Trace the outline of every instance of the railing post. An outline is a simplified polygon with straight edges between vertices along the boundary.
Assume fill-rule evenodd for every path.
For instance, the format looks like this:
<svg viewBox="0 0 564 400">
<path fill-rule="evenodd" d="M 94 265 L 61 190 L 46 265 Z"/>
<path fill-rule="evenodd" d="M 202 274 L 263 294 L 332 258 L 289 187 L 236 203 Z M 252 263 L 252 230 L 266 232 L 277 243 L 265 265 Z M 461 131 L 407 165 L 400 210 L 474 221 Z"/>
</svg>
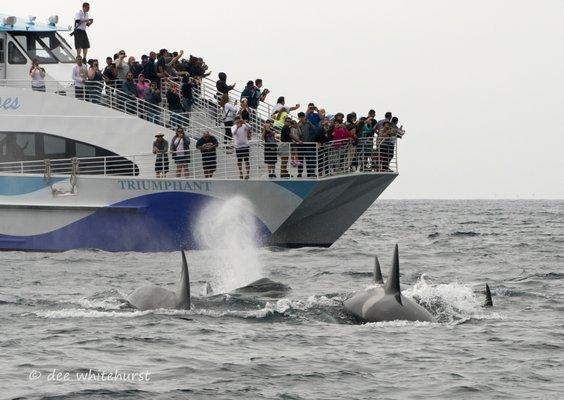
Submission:
<svg viewBox="0 0 564 400">
<path fill-rule="evenodd" d="M 319 148 L 316 142 L 315 147 L 315 175 L 319 180 Z"/>
</svg>

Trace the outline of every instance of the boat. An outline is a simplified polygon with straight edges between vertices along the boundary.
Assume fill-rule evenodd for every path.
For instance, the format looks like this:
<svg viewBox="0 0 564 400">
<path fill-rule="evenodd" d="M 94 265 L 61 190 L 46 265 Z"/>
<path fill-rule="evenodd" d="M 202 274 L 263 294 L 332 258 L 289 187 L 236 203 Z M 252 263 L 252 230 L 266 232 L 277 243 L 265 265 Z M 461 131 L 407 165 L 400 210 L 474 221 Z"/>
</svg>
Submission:
<svg viewBox="0 0 564 400">
<path fill-rule="evenodd" d="M 28 19 L 0 14 L 0 250 L 49 251 L 66 251 L 72 249 L 97 249 L 114 252 L 161 252 L 202 248 L 196 232 L 198 222 L 209 205 L 221 205 L 235 197 L 244 199 L 244 211 L 255 221 L 259 245 L 286 247 L 330 247 L 366 211 L 397 176 L 397 149 L 386 171 L 372 168 L 354 170 L 350 168 L 352 143 L 332 142 L 322 146 L 313 144 L 311 159 L 314 164 L 312 176 L 298 178 L 295 167 L 290 167 L 291 178 L 269 177 L 264 160 L 264 144 L 256 133 L 250 142 L 250 178 L 241 180 L 232 148 L 225 145 L 224 128 L 217 121 L 217 105 L 214 82 L 204 77 L 195 93 L 195 104 L 190 114 L 177 114 L 164 107 L 153 106 L 140 99 L 124 99 L 119 90 L 100 83 L 88 101 L 76 96 L 76 88 L 70 78 L 75 59 L 73 51 L 64 38 L 70 31 L 57 25 L 58 19 L 55 15 L 42 24 L 33 17 Z M 188 176 L 174 175 L 175 163 L 171 158 L 169 175 L 157 178 L 155 174 L 155 155 L 151 152 L 156 133 L 161 133 L 170 141 L 178 124 L 185 127 L 191 143 Z M 206 130 L 218 139 L 217 169 L 212 178 L 204 176 L 200 149 L 196 149 L 195 142 Z M 34 58 L 46 69 L 45 91 L 32 90 L 29 69 Z M 271 115 L 272 105 L 262 101 L 252 122 L 257 127 Z M 149 108 L 159 118 L 147 119 Z M 230 95 L 237 100 L 240 93 L 233 90 Z M 179 85 L 172 81 L 162 84 Z M 375 141 L 370 137 L 370 149 Z"/>
</svg>

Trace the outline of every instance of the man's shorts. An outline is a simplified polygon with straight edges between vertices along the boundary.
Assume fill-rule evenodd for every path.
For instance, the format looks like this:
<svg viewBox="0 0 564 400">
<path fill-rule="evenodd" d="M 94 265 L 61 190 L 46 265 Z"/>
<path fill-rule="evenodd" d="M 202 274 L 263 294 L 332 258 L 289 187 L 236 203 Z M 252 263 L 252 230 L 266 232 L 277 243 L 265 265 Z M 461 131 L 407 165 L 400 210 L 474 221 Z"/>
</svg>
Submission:
<svg viewBox="0 0 564 400">
<path fill-rule="evenodd" d="M 249 155 L 250 151 L 249 147 L 243 147 L 239 148 L 236 148 L 236 153 L 237 161 L 249 161 Z"/>
<path fill-rule="evenodd" d="M 86 31 L 81 29 L 75 29 L 74 34 L 75 49 L 89 49 L 90 45 L 88 37 Z"/>
</svg>

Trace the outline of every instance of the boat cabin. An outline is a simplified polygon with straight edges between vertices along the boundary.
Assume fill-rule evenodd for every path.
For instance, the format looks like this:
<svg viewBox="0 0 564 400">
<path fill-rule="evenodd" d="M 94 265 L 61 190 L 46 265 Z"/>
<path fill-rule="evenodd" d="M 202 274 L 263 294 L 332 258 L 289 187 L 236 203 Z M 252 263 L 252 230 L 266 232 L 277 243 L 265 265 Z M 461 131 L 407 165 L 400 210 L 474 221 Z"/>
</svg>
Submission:
<svg viewBox="0 0 564 400">
<path fill-rule="evenodd" d="M 71 68 L 75 61 L 75 55 L 72 49 L 60 33 L 70 31 L 70 28 L 57 27 L 58 16 L 50 16 L 46 23 L 37 22 L 35 17 L 31 16 L 26 20 L 17 17 L 0 14 L 0 79 L 21 80 L 29 80 L 29 71 L 33 59 L 37 59 L 40 65 L 45 67 L 48 80 L 69 80 Z"/>
</svg>

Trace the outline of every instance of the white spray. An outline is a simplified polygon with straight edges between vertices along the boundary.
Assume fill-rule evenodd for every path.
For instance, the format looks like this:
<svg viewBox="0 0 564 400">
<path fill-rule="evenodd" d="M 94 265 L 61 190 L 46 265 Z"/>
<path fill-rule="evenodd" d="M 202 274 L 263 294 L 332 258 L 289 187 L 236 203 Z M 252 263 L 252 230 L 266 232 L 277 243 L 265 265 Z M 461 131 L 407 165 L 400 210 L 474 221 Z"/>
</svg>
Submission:
<svg viewBox="0 0 564 400">
<path fill-rule="evenodd" d="M 236 197 L 223 202 L 214 202 L 205 207 L 198 218 L 196 233 L 196 238 L 200 247 L 209 250 L 207 255 L 210 265 L 207 266 L 214 277 L 212 283 L 214 293 L 226 292 L 245 285 L 263 276 L 261 264 L 259 263 L 257 242 L 258 228 L 252 210 L 252 203 L 242 198 Z"/>
</svg>

